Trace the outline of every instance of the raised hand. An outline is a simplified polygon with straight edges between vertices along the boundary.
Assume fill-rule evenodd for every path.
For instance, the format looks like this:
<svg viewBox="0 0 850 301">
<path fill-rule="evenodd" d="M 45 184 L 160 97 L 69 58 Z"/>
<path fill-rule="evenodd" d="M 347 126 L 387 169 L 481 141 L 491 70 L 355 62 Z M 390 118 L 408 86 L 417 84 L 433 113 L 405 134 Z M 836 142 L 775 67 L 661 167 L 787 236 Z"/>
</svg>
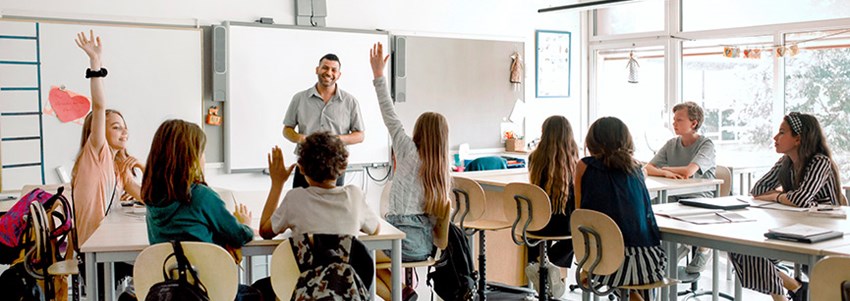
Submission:
<svg viewBox="0 0 850 301">
<path fill-rule="evenodd" d="M 272 152 L 268 154 L 268 159 L 269 173 L 271 177 L 273 185 L 276 184 L 283 185 L 287 180 L 293 171 L 296 164 L 293 164 L 288 167 L 286 166 L 282 152 L 282 150 L 276 145 L 272 150 Z"/>
<path fill-rule="evenodd" d="M 250 225 L 252 219 L 252 215 L 245 205 L 240 203 L 236 203 L 234 214 L 234 216 L 237 220 L 238 222 L 243 224 L 246 225 Z"/>
<path fill-rule="evenodd" d="M 374 78 L 378 78 L 383 76 L 384 70 L 389 57 L 389 55 L 384 56 L 383 51 L 383 46 L 380 42 L 373 45 L 372 49 L 370 51 L 370 62 L 373 72 Z"/>
<path fill-rule="evenodd" d="M 102 50 L 102 46 L 101 41 L 99 36 L 97 37 L 93 35 L 93 30 L 90 30 L 89 37 L 86 37 L 85 33 L 81 32 L 77 34 L 77 38 L 75 40 L 77 46 L 84 50 L 85 53 L 89 56 L 90 60 L 95 61 L 99 61 L 101 56 Z"/>
</svg>

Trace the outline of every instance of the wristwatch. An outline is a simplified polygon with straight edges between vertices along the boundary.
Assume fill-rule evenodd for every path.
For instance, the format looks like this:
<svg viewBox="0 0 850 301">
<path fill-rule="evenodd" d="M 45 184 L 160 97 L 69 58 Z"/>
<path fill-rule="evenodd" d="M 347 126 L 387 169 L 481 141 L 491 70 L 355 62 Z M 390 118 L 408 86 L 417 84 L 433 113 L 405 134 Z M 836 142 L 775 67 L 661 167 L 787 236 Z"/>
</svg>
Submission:
<svg viewBox="0 0 850 301">
<path fill-rule="evenodd" d="M 85 77 L 87 78 L 98 77 L 106 77 L 106 76 L 108 73 L 107 69 L 102 67 L 97 71 L 93 71 L 89 68 L 86 69 L 86 73 Z"/>
</svg>

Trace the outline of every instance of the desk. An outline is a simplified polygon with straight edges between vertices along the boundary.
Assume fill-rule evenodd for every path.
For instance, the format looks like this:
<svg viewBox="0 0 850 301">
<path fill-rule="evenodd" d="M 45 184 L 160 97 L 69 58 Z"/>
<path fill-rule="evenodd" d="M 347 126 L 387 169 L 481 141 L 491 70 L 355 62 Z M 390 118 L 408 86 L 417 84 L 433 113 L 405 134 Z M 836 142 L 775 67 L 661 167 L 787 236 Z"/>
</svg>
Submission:
<svg viewBox="0 0 850 301">
<path fill-rule="evenodd" d="M 790 261 L 801 264 L 812 266 L 824 255 L 824 250 L 850 245 L 850 238 L 836 239 L 812 244 L 789 242 L 777 240 L 769 240 L 762 235 L 772 228 L 787 226 L 797 223 L 833 229 L 850 229 L 850 220 L 808 216 L 806 212 L 795 212 L 765 209 L 749 209 L 744 211 L 740 211 L 742 215 L 756 219 L 756 222 L 698 225 L 659 216 L 656 217 L 669 260 L 668 265 L 668 277 L 675 278 L 677 256 L 668 256 L 676 253 L 678 243 L 702 246 L 709 248 L 731 252 L 749 254 Z M 719 270 L 713 264 L 713 291 L 717 292 Z M 676 300 L 677 287 L 672 285 L 669 289 L 669 300 Z M 741 300 L 741 293 L 739 284 L 736 280 L 735 300 Z M 661 210 L 678 204 L 653 205 L 653 210 Z M 717 300 L 716 293 L 712 300 Z"/>
<path fill-rule="evenodd" d="M 97 296 L 97 263 L 104 263 L 104 274 L 105 283 L 109 284 L 104 288 L 106 300 L 115 300 L 112 270 L 112 263 L 124 261 L 134 261 L 140 252 L 149 245 L 146 224 L 143 218 L 132 216 L 122 212 L 121 214 L 111 214 L 81 247 L 81 252 L 85 254 L 87 294 L 89 296 Z M 401 300 L 401 279 L 402 275 L 401 262 L 401 241 L 406 234 L 382 220 L 379 235 L 362 235 L 358 237 L 370 250 L 391 250 L 392 300 Z M 243 256 L 250 267 L 250 256 L 263 255 L 271 255 L 278 244 L 288 237 L 281 235 L 272 240 L 267 240 L 257 237 L 242 248 Z M 93 297 L 89 300 L 97 299 Z"/>
</svg>

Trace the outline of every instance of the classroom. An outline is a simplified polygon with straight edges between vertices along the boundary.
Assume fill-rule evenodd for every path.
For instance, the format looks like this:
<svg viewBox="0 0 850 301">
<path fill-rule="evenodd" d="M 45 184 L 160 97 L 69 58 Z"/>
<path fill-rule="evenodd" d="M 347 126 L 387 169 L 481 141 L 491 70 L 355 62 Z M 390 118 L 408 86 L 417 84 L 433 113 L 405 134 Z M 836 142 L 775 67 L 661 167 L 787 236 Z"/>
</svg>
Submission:
<svg viewBox="0 0 850 301">
<path fill-rule="evenodd" d="M 0 1 L 0 215 L 30 208 L 12 208 L 37 186 L 54 193 L 59 186 L 75 207 L 74 240 L 79 240 L 77 264 L 49 289 L 87 300 L 115 300 L 122 292 L 116 286 L 122 276 L 152 276 L 151 284 L 162 281 L 163 258 L 141 257 L 152 244 L 190 236 L 169 236 L 171 217 L 152 227 L 152 218 L 169 213 L 166 204 L 144 204 L 146 195 L 171 196 L 175 190 L 154 183 L 190 179 L 184 195 L 208 195 L 221 204 L 223 219 L 244 231 L 240 239 L 208 234 L 217 244 L 239 250 L 231 277 L 210 277 L 215 294 L 236 295 L 236 284 L 249 285 L 268 276 L 277 293 L 275 255 L 298 250 L 299 227 L 280 223 L 289 194 L 298 186 L 345 186 L 352 214 L 314 227 L 344 228 L 346 218 L 366 219 L 353 239 L 371 255 L 367 299 L 410 300 L 438 297 L 425 281 L 438 254 L 412 261 L 411 242 L 426 238 L 442 251 L 442 236 L 456 227 L 465 231 L 474 278 L 469 298 L 499 300 L 541 299 L 584 300 L 599 298 L 686 300 L 831 300 L 841 292 L 814 275 L 834 259 L 832 275 L 850 281 L 850 237 L 846 237 L 850 176 L 850 2 L 818 0 L 589 0 L 345 1 L 339 0 L 233 1 L 58 2 Z M 594 163 L 609 171 L 609 160 L 585 161 L 605 155 L 612 138 L 641 168 L 639 201 L 645 198 L 650 234 L 626 229 L 614 215 L 628 249 L 635 234 L 649 235 L 660 258 L 657 275 L 679 283 L 667 283 L 642 296 L 606 294 L 583 286 L 576 269 L 587 233 L 571 232 L 569 213 L 559 235 L 539 236 L 563 209 L 574 211 L 576 202 L 605 213 L 584 195 L 594 192 L 580 182 L 596 176 Z M 321 169 L 336 185 L 314 181 L 309 166 L 285 167 L 307 157 L 301 147 L 320 130 L 341 138 L 310 142 L 327 149 L 342 143 L 348 158 L 341 170 Z M 798 225 L 831 231 L 837 238 L 806 243 L 768 237 L 777 229 Z M 693 198 L 746 203 L 748 208 L 726 213 L 694 209 L 676 201 Z M 538 189 L 547 200 L 545 222 L 533 221 L 540 205 L 531 207 Z M 100 179 L 85 189 L 71 189 L 80 173 Z M 79 195 L 101 201 L 90 211 L 80 211 Z M 414 226 L 429 230 L 416 235 L 399 218 L 421 218 Z M 183 160 L 184 168 L 159 170 L 160 161 Z M 77 169 L 84 160 L 111 163 L 106 167 Z M 335 218 L 331 209 L 297 205 L 304 212 L 318 208 L 327 218 Z M 144 258 L 157 272 L 133 272 Z M 567 128 L 559 140 L 550 140 L 554 126 Z M 559 252 L 569 244 L 568 266 L 562 266 Z M 447 152 L 428 153 L 422 145 L 437 144 Z M 327 106 L 311 108 L 302 100 L 321 99 Z M 404 196 L 420 200 L 422 207 L 399 203 Z M 566 178 L 552 175 L 552 168 L 565 165 Z M 0 257 L 6 256 L 7 240 L 0 232 Z M 532 152 L 553 147 L 567 147 L 559 153 Z M 16 269 L 0 258 L 0 273 Z M 334 157 L 311 157 L 333 167 Z M 547 264 L 539 264 L 537 254 L 548 251 Z M 546 175 L 539 162 L 550 160 L 552 166 Z M 617 139 L 621 123 L 630 139 Z M 79 138 L 86 128 L 99 138 Z M 709 145 L 694 154 L 689 144 Z M 817 288 L 835 293 L 816 295 Z M 71 279 L 87 284 L 77 288 Z"/>
</svg>

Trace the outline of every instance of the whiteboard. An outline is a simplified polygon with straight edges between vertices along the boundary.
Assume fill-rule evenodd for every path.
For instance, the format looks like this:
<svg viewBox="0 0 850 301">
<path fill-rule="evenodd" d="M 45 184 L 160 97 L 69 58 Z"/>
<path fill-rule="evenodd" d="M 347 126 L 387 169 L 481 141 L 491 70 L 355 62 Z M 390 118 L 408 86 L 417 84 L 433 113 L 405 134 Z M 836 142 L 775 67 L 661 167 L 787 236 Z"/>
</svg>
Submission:
<svg viewBox="0 0 850 301">
<path fill-rule="evenodd" d="M 314 86 L 317 80 L 315 69 L 320 58 L 327 53 L 337 54 L 341 62 L 341 75 L 337 83 L 339 88 L 350 93 L 358 100 L 364 124 L 365 139 L 362 143 L 348 146 L 349 156 L 349 166 L 383 164 L 389 162 L 390 141 L 387 129 L 383 123 L 372 81 L 373 77 L 369 61 L 369 51 L 374 43 L 381 42 L 389 49 L 389 37 L 387 33 L 372 31 L 302 28 L 290 26 L 225 23 L 227 30 L 227 100 L 225 104 L 225 160 L 229 170 L 259 170 L 267 167 L 267 154 L 275 144 L 281 147 L 287 163 L 295 163 L 297 159 L 294 153 L 295 144 L 285 139 L 282 134 L 284 116 L 293 95 Z"/>
<path fill-rule="evenodd" d="M 48 96 L 51 86 L 62 86 L 81 95 L 90 96 L 89 82 L 84 76 L 89 59 L 74 43 L 75 33 L 92 29 L 103 41 L 103 65 L 110 72 L 105 79 L 107 108 L 119 110 L 124 115 L 129 134 L 128 152 L 142 161 L 146 161 L 153 135 L 163 120 L 177 118 L 201 124 L 203 78 L 202 73 L 202 33 L 200 29 L 49 22 L 38 22 L 38 47 L 25 45 L 9 46 L 19 52 L 13 56 L 33 59 L 32 49 L 37 49 L 41 62 L 40 79 L 42 107 L 38 108 L 38 94 L 10 93 L 0 92 L 0 99 L 4 99 L 3 112 L 23 110 L 43 110 L 49 106 Z M 82 123 L 62 123 L 54 115 L 41 114 L 45 183 L 56 183 L 60 181 L 55 168 L 64 166 L 69 173 L 79 149 Z M 18 189 L 24 184 L 41 183 L 41 171 L 5 169 L 3 179 L 4 189 Z M 11 22 L 0 22 L 0 34 L 36 35 L 36 22 Z M 3 163 L 31 159 L 32 147 L 11 147 L 7 140 L 3 146 Z M 38 122 L 26 124 L 22 121 L 0 129 L 0 136 L 13 131 L 34 132 L 38 130 Z M 20 74 L 4 74 L 0 71 L 0 87 L 4 79 L 21 78 Z M 6 106 L 8 98 L 26 104 L 19 107 Z M 3 41 L 8 45 L 22 41 Z M 9 125 L 7 118 L 3 117 L 4 124 Z"/>
</svg>

